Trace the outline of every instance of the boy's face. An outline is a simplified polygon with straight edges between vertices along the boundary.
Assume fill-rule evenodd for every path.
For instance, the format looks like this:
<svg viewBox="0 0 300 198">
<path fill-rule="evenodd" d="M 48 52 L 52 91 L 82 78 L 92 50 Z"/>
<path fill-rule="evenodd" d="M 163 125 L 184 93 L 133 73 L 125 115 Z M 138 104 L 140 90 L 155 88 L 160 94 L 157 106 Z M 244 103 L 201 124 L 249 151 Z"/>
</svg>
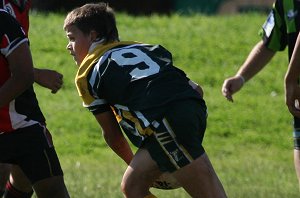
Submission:
<svg viewBox="0 0 300 198">
<path fill-rule="evenodd" d="M 66 47 L 67 49 L 73 57 L 77 65 L 79 66 L 85 57 L 88 53 L 90 47 L 92 43 L 92 39 L 90 35 L 91 34 L 85 34 L 74 25 L 70 25 L 65 28 L 66 34 L 68 38 L 69 42 Z"/>
</svg>

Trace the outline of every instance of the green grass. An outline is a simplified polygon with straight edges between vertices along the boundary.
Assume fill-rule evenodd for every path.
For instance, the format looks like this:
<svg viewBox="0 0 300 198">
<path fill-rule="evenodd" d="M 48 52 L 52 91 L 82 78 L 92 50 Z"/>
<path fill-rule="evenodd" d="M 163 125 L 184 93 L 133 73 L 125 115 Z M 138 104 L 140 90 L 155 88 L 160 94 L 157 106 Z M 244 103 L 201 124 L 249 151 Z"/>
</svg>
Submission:
<svg viewBox="0 0 300 198">
<path fill-rule="evenodd" d="M 234 198 L 299 198 L 298 184 L 293 165 L 293 147 L 291 117 L 284 103 L 283 80 L 284 74 L 287 67 L 287 52 L 278 53 L 268 66 L 234 96 L 235 103 L 228 103 L 221 94 L 221 87 L 225 78 L 234 75 L 254 44 L 260 39 L 257 32 L 267 16 L 253 13 L 240 15 L 230 16 L 205 16 L 201 15 L 183 16 L 178 15 L 166 16 L 134 17 L 123 14 L 117 14 L 120 35 L 122 40 L 135 40 L 150 43 L 158 43 L 164 46 L 173 53 L 174 64 L 186 71 L 190 78 L 197 82 L 203 87 L 209 112 L 208 125 L 204 145 L 229 197 Z M 101 130 L 92 115 L 82 107 L 74 85 L 74 76 L 77 69 L 73 60 L 66 50 L 67 39 L 62 28 L 64 15 L 58 14 L 44 14 L 32 12 L 30 16 L 31 23 L 30 36 L 32 53 L 36 67 L 43 68 L 52 68 L 64 74 L 64 87 L 54 96 L 49 91 L 36 85 L 36 92 L 54 140 L 65 174 L 66 183 L 72 197 L 110 197 L 115 198 L 122 197 L 120 189 L 120 182 L 126 166 L 106 145 L 101 135 Z M 182 189 L 169 191 L 152 190 L 160 198 L 189 197 Z"/>
</svg>

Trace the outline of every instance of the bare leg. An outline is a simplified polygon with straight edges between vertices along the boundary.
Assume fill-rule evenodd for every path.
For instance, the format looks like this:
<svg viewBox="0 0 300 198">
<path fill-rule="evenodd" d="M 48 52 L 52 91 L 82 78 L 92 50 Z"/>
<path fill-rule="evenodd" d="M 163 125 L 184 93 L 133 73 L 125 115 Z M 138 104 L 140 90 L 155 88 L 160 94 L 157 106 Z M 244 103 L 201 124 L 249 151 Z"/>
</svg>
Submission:
<svg viewBox="0 0 300 198">
<path fill-rule="evenodd" d="M 124 174 L 122 181 L 122 190 L 126 198 L 143 198 L 151 194 L 149 190 L 154 180 L 160 176 L 161 174 L 156 164 L 152 159 L 150 155 L 147 151 L 143 149 L 139 149 Z"/>
<path fill-rule="evenodd" d="M 12 168 L 10 178 L 10 183 L 17 189 L 23 192 L 24 192 L 28 193 L 32 191 L 32 188 L 31 183 L 24 173 L 23 172 L 18 166 L 12 166 Z"/>
<path fill-rule="evenodd" d="M 193 197 L 198 198 L 202 197 L 209 198 L 226 198 L 226 195 L 222 185 L 216 174 L 210 161 L 207 155 L 203 153 L 203 155 L 194 161 L 190 164 L 174 172 L 174 176 L 188 193 Z"/>
<path fill-rule="evenodd" d="M 201 197 L 210 198 L 225 198 L 227 197 L 224 190 L 222 185 L 215 172 L 206 154 L 204 154 L 190 164 L 174 172 L 173 175 L 187 192 L 190 195 L 195 198 Z M 131 163 L 127 169 L 123 177 L 122 184 L 122 188 L 124 195 L 128 198 L 142 198 L 151 193 L 150 192 L 149 189 L 151 185 L 161 174 L 156 164 L 152 159 L 150 155 L 147 150 L 140 149 L 136 154 L 133 159 Z"/>
<path fill-rule="evenodd" d="M 294 149 L 294 164 L 298 180 L 299 186 L 299 191 L 300 189 L 300 150 Z"/>
<path fill-rule="evenodd" d="M 33 186 L 33 188 L 37 196 L 37 197 L 50 198 L 69 198 L 69 195 L 62 176 L 54 176 L 50 178 L 49 178 L 36 182 Z"/>
<path fill-rule="evenodd" d="M 33 188 L 37 196 L 37 197 L 50 198 L 56 197 L 57 198 L 69 198 L 68 192 L 64 183 L 64 181 L 62 176 L 56 176 L 54 177 L 49 178 L 36 182 L 33 186 Z M 28 193 L 32 191 L 32 186 L 30 181 L 29 180 L 20 168 L 19 166 L 12 166 L 11 171 L 10 181 L 13 186 L 14 187 L 18 190 Z"/>
<path fill-rule="evenodd" d="M 3 191 L 4 192 L 7 181 L 8 181 L 11 169 L 11 165 L 10 164 L 6 164 L 0 163 L 0 191 Z"/>
</svg>

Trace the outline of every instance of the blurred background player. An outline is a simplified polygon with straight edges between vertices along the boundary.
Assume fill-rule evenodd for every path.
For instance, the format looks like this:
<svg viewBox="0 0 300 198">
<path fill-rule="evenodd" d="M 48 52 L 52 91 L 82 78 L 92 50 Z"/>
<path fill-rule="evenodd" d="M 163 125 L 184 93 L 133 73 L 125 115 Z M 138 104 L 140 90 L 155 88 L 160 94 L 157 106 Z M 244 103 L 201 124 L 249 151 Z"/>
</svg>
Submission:
<svg viewBox="0 0 300 198">
<path fill-rule="evenodd" d="M 17 167 L 13 168 L 13 166 L 8 164 L 0 164 L 0 197 L 4 192 L 6 187 L 6 191 L 14 190 L 10 188 L 14 188 L 26 197 L 33 193 L 31 186 L 28 180 L 24 176 L 21 170 L 20 171 Z M 0 8 L 4 9 L 17 19 L 20 24 L 25 32 L 26 36 L 28 36 L 29 26 L 29 12 L 31 5 L 31 0 L 0 0 Z M 62 86 L 63 82 L 63 75 L 53 70 L 46 69 L 42 69 L 34 68 L 34 78 L 35 82 L 44 87 L 50 89 L 52 93 L 56 93 Z M 8 179 L 11 172 L 12 174 L 10 177 L 10 182 Z M 15 180 L 12 179 L 15 178 Z"/>
<path fill-rule="evenodd" d="M 288 108 L 292 115 L 293 115 L 300 118 L 300 108 L 299 104 L 300 100 L 300 88 L 299 84 L 300 68 L 300 34 L 299 34 L 297 39 L 291 60 L 287 71 L 285 77 L 285 84 L 286 104 Z M 298 138 L 297 141 L 300 141 L 300 138 Z"/>
<path fill-rule="evenodd" d="M 270 13 L 266 21 L 263 25 L 261 30 L 262 40 L 255 45 L 245 61 L 237 72 L 235 76 L 226 79 L 223 84 L 222 89 L 222 93 L 229 101 L 233 102 L 233 95 L 241 89 L 245 83 L 253 77 L 268 64 L 277 51 L 282 51 L 288 46 L 288 58 L 290 59 L 292 55 L 294 47 L 300 27 L 300 0 L 276 0 Z M 294 142 L 294 164 L 297 176 L 300 184 L 300 140 L 299 142 L 300 134 L 300 118 L 294 116 L 294 130 L 293 134 Z"/>
<path fill-rule="evenodd" d="M 287 71 L 285 77 L 285 98 L 286 104 L 291 114 L 300 119 L 300 88 L 299 84 L 300 68 L 300 34 L 298 34 L 298 36 L 290 63 Z M 296 136 L 298 137 L 295 137 L 295 144 L 298 148 L 296 149 L 300 150 L 300 136 Z M 300 188 L 300 181 L 299 183 L 299 190 Z"/>
<path fill-rule="evenodd" d="M 0 11 L 0 38 L 0 47 L 1 51 L 0 62 L 0 153 L 0 162 L 13 164 L 19 167 L 29 180 L 37 196 L 37 197 L 50 198 L 57 197 L 68 198 L 69 196 L 63 177 L 63 172 L 61 168 L 59 160 L 52 142 L 51 133 L 46 129 L 45 119 L 39 107 L 33 87 L 34 77 L 33 64 L 27 38 L 18 22 L 12 16 L 2 9 Z M 6 197 L 15 197 L 14 194 L 8 195 Z"/>
</svg>

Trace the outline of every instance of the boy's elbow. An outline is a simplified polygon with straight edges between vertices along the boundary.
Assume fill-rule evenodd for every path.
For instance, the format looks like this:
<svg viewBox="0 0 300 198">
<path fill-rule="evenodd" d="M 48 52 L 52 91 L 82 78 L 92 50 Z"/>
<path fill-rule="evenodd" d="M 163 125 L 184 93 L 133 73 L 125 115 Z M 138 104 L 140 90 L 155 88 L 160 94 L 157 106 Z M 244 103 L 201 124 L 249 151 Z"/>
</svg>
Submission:
<svg viewBox="0 0 300 198">
<path fill-rule="evenodd" d="M 20 74 L 19 73 L 16 77 L 15 75 L 16 80 L 20 82 L 22 85 L 24 89 L 26 89 L 33 85 L 34 81 L 34 75 L 33 70 L 31 71 L 30 69 L 29 71 L 25 71 Z"/>
<path fill-rule="evenodd" d="M 31 86 L 34 82 L 34 74 L 33 70 L 29 70 L 31 71 L 27 71 L 25 77 L 24 82 L 27 86 Z"/>
</svg>

